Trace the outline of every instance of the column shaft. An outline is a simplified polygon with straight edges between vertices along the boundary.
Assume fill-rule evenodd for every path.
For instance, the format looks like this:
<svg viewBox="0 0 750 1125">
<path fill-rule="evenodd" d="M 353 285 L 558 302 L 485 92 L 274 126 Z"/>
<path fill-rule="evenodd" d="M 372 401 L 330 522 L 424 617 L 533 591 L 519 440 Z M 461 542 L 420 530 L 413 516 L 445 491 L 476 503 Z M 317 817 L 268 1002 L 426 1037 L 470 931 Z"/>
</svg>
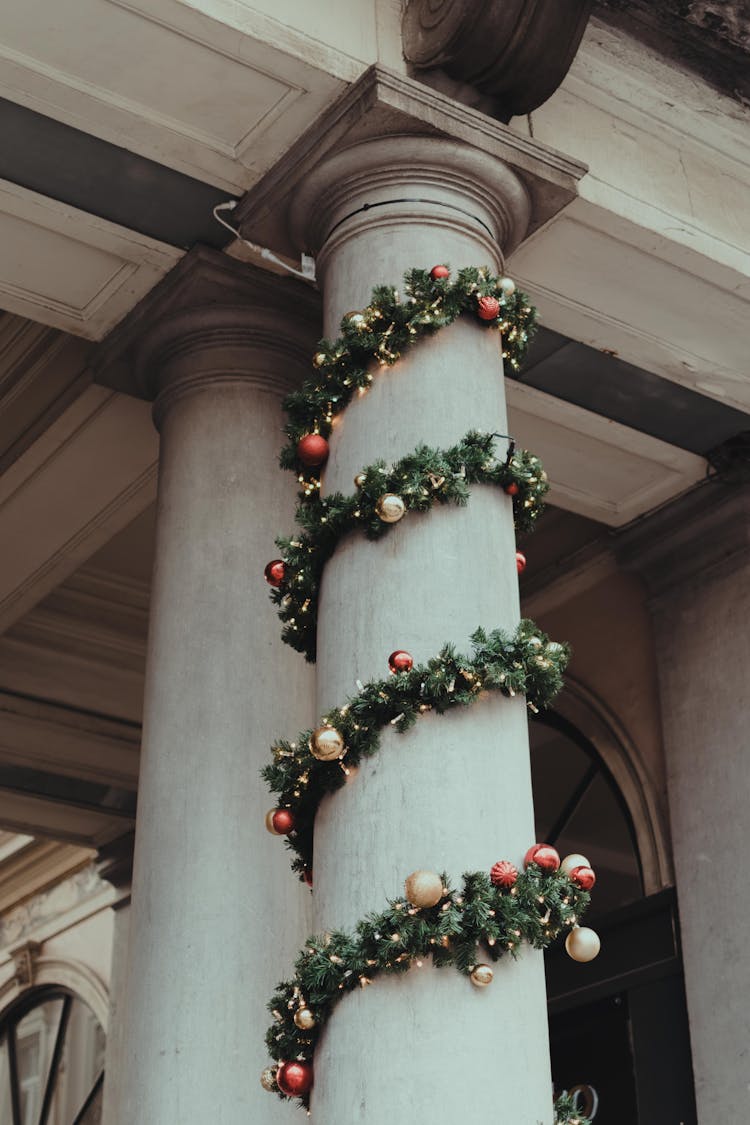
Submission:
<svg viewBox="0 0 750 1125">
<path fill-rule="evenodd" d="M 156 559 L 152 597 L 130 941 L 128 1023 L 124 1037 L 125 1073 L 117 1125 L 247 1125 L 247 1121 L 286 1122 L 289 1110 L 267 1097 L 257 1079 L 266 1059 L 262 1038 L 266 1001 L 284 963 L 292 958 L 306 929 L 307 891 L 290 876 L 283 847 L 264 830 L 264 814 L 270 802 L 259 772 L 279 727 L 309 722 L 312 678 L 303 661 L 280 644 L 278 624 L 263 578 L 263 566 L 275 554 L 274 537 L 293 521 L 294 483 L 278 471 L 281 372 L 295 362 L 280 337 L 284 324 L 261 316 L 246 329 L 214 309 L 204 337 L 194 336 L 195 316 L 168 327 L 145 347 L 156 390 L 161 442 Z"/>
<path fill-rule="evenodd" d="M 437 971 L 428 965 L 346 997 L 337 1008 L 317 1049 L 313 1117 L 326 1125 L 418 1121 L 452 1125 L 469 1111 L 475 1125 L 497 1125 L 500 1099 L 506 1119 L 530 1125 L 552 1120 L 544 980 L 541 954 L 524 948 L 519 962 L 501 961 L 492 987 L 479 992 L 451 968 Z M 534 834 L 525 700 L 496 697 L 445 717 L 426 716 L 406 735 L 385 732 L 380 753 L 362 765 L 345 789 L 326 800 L 318 813 L 315 836 L 315 913 L 318 931 L 351 926 L 402 891 L 404 877 L 416 868 L 447 870 L 456 882 L 466 870 L 488 869 L 500 857 L 520 861 Z M 353 536 L 339 546 L 324 575 L 319 615 L 318 704 L 320 715 L 356 691 L 356 682 L 387 676 L 388 653 L 405 647 L 419 663 L 436 654 L 447 640 L 465 652 L 477 626 L 515 628 L 519 615 L 511 502 L 495 490 L 475 488 L 468 506 L 409 515 L 378 544 Z M 527 214 L 523 188 L 500 163 L 454 145 L 419 137 L 365 143 L 333 159 L 308 181 L 297 199 L 297 216 L 314 214 L 312 237 L 323 287 L 326 335 L 335 337 L 342 314 L 365 305 L 374 284 L 400 284 L 404 270 L 449 261 L 453 270 L 471 265 L 503 266 L 497 236 L 509 242 Z M 353 475 L 379 457 L 390 463 L 423 442 L 438 447 L 452 445 L 470 429 L 508 433 L 498 335 L 464 319 L 414 347 L 393 369 L 379 371 L 368 394 L 352 403 L 334 428 L 323 490 L 353 492 Z"/>
</svg>

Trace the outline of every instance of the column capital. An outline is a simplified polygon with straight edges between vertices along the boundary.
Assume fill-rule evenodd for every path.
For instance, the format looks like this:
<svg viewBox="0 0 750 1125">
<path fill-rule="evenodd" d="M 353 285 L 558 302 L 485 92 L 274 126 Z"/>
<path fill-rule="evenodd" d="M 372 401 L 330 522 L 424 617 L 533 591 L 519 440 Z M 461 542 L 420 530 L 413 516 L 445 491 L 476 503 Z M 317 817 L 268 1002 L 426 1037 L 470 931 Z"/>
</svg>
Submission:
<svg viewBox="0 0 750 1125">
<path fill-rule="evenodd" d="M 239 261 L 200 245 L 191 250 L 148 296 L 126 317 L 98 348 L 93 360 L 96 382 L 144 399 L 161 399 L 155 411 L 157 421 L 166 401 L 181 387 L 194 389 L 210 380 L 253 381 L 259 389 L 282 394 L 295 387 L 309 370 L 310 358 L 320 333 L 320 295 L 308 284 Z"/>
<path fill-rule="evenodd" d="M 510 253 L 525 235 L 531 219 L 531 199 L 523 180 L 514 170 L 485 151 L 441 137 L 399 135 L 362 141 L 326 157 L 301 183 L 290 205 L 289 228 L 297 245 L 310 248 L 318 257 L 319 271 L 336 242 L 356 234 L 361 227 L 427 224 L 437 227 L 464 228 L 475 240 L 486 243 L 487 260 Z"/>
<path fill-rule="evenodd" d="M 272 307 L 212 304 L 186 310 L 157 322 L 138 344 L 135 355 L 135 380 L 143 395 L 154 400 L 154 419 L 158 428 L 167 409 L 176 399 L 212 386 L 249 383 L 258 390 L 283 395 L 295 388 L 309 368 L 311 354 L 317 335 L 295 321 L 293 311 L 286 315 Z"/>
<path fill-rule="evenodd" d="M 491 211 L 490 227 L 498 222 L 497 237 L 508 237 L 510 246 L 540 227 L 576 197 L 578 181 L 586 171 L 586 166 L 513 130 L 482 113 L 462 105 L 415 80 L 374 65 L 289 149 L 282 159 L 247 193 L 234 214 L 244 236 L 292 257 L 309 248 L 306 238 L 321 239 L 321 223 L 312 216 L 312 231 L 307 227 L 295 197 L 312 204 L 322 164 L 340 160 L 352 190 L 358 159 L 364 178 L 374 175 L 378 159 L 395 150 L 373 147 L 387 138 L 399 152 L 398 181 L 402 186 L 411 162 L 415 183 L 430 141 L 437 159 L 448 163 L 436 186 L 443 188 L 457 180 L 478 205 L 483 184 L 493 184 L 484 203 Z M 384 188 L 388 182 L 388 167 L 382 163 L 376 174 Z M 345 203 L 345 192 L 335 192 L 340 207 Z M 426 174 L 435 175 L 432 159 Z M 425 174 L 418 181 L 424 186 Z"/>
<path fill-rule="evenodd" d="M 617 557 L 622 566 L 642 576 L 655 604 L 684 593 L 684 589 L 694 583 L 700 584 L 747 565 L 750 558 L 750 488 L 746 485 L 727 485 L 710 478 L 703 485 L 629 528 L 617 537 Z"/>
</svg>

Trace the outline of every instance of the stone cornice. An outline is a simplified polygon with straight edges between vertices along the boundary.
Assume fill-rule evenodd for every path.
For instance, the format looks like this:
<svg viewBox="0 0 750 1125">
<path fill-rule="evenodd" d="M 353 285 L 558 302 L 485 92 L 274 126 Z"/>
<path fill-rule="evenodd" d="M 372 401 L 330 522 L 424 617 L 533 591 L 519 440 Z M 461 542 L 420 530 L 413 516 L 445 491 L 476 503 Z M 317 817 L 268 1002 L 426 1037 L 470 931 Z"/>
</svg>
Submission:
<svg viewBox="0 0 750 1125">
<path fill-rule="evenodd" d="M 293 257 L 301 250 L 288 226 L 291 198 L 318 165 L 328 158 L 364 141 L 403 135 L 441 137 L 480 152 L 506 164 L 521 180 L 532 204 L 527 234 L 534 231 L 575 198 L 578 181 L 587 169 L 581 163 L 512 130 L 484 114 L 471 109 L 418 82 L 374 65 L 325 113 L 243 199 L 234 214 L 245 237 Z"/>
<path fill-rule="evenodd" d="M 320 334 L 320 300 L 315 290 L 307 284 L 260 269 L 203 246 L 195 246 L 162 281 L 143 299 L 98 348 L 92 360 L 95 381 L 141 398 L 152 398 L 157 390 L 150 368 L 149 348 L 157 348 L 162 355 L 178 356 L 180 349 L 206 350 L 214 345 L 221 347 L 228 343 L 243 347 L 254 346 L 283 350 L 287 360 L 309 363 L 309 357 Z M 266 338 L 259 336 L 266 324 Z M 151 343 L 144 347 L 146 336 Z"/>
<path fill-rule="evenodd" d="M 615 539 L 619 565 L 641 574 L 652 597 L 656 602 L 669 598 L 672 593 L 691 583 L 702 583 L 747 565 L 750 560 L 750 486 L 726 486 L 710 478 L 705 484 L 627 529 Z"/>
</svg>

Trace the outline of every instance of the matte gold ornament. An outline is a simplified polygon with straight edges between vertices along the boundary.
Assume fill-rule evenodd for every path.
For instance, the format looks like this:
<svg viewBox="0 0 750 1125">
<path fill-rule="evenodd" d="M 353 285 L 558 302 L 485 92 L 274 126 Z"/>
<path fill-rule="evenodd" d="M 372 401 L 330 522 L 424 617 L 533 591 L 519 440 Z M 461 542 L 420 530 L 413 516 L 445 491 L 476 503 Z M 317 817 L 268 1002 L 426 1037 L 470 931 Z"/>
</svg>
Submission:
<svg viewBox="0 0 750 1125">
<path fill-rule="evenodd" d="M 326 361 L 326 357 L 325 353 L 319 352 L 313 356 L 313 364 L 316 368 L 320 368 L 324 365 Z"/>
<path fill-rule="evenodd" d="M 277 1090 L 276 1075 L 276 1069 L 273 1067 L 265 1067 L 261 1074 L 260 1081 L 263 1089 L 269 1092 L 274 1092 Z"/>
<path fill-rule="evenodd" d="M 405 515 L 406 509 L 403 499 L 398 495 L 390 493 L 386 493 L 379 498 L 376 503 L 376 512 L 378 516 L 383 522 L 391 524 L 399 521 Z"/>
<path fill-rule="evenodd" d="M 477 964 L 471 972 L 471 980 L 474 985 L 479 988 L 484 988 L 493 982 L 494 974 L 492 967 L 486 964 Z"/>
<path fill-rule="evenodd" d="M 331 761 L 342 757 L 346 751 L 344 740 L 341 734 L 335 727 L 323 726 L 314 731 L 310 741 L 310 750 L 315 758 L 322 761 Z"/>
<path fill-rule="evenodd" d="M 427 908 L 435 906 L 443 896 L 443 885 L 441 877 L 437 873 L 427 870 L 417 870 L 408 876 L 405 882 L 405 896 L 412 905 L 419 908 Z"/>
<path fill-rule="evenodd" d="M 301 1007 L 295 1012 L 294 1019 L 295 1025 L 301 1030 L 309 1030 L 316 1026 L 316 1020 L 311 1010 L 305 1007 Z"/>
<path fill-rule="evenodd" d="M 514 294 L 516 289 L 515 281 L 508 277 L 502 277 L 498 283 L 498 287 L 500 290 L 506 297 Z"/>
<path fill-rule="evenodd" d="M 590 867 L 589 860 L 581 854 L 573 853 L 564 858 L 560 866 L 560 870 L 564 873 L 569 876 L 571 871 L 577 867 L 581 866 Z"/>
<path fill-rule="evenodd" d="M 359 489 L 363 488 L 366 482 L 366 474 L 363 472 L 359 472 L 354 478 L 354 482 L 355 486 Z"/>
<path fill-rule="evenodd" d="M 581 963 L 589 962 L 596 958 L 600 950 L 601 945 L 600 940 L 595 931 L 587 927 L 580 927 L 576 926 L 567 936 L 565 944 L 568 955 L 574 960 Z"/>
</svg>

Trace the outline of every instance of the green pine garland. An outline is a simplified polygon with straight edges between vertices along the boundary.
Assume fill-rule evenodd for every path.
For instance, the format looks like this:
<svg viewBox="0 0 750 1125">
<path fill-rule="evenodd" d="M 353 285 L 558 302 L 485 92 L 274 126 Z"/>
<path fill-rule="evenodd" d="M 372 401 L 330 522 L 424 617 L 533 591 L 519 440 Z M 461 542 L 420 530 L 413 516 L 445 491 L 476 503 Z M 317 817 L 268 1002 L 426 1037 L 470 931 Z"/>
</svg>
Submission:
<svg viewBox="0 0 750 1125">
<path fill-rule="evenodd" d="M 287 396 L 283 404 L 290 420 L 284 429 L 289 440 L 280 457 L 281 467 L 301 472 L 296 450 L 299 440 L 308 433 L 330 434 L 334 418 L 344 410 L 356 393 L 366 390 L 373 381 L 372 366 L 373 360 L 382 367 L 392 366 L 412 344 L 452 323 L 463 313 L 476 314 L 479 297 L 492 295 L 500 302 L 500 312 L 495 320 L 477 322 L 488 329 L 499 329 L 502 334 L 502 352 L 507 375 L 516 376 L 536 327 L 536 312 L 523 292 L 505 293 L 503 282 L 485 267 L 461 269 L 452 283 L 449 279 L 433 279 L 426 270 L 414 269 L 406 274 L 404 280 L 404 302 L 396 289 L 390 286 L 375 287 L 368 308 L 345 315 L 341 322 L 339 337 L 333 341 L 322 339 L 313 361 L 318 373 L 317 378 L 307 380 L 300 389 Z M 319 472 L 303 468 L 300 476 L 310 489 L 316 488 Z"/>
<path fill-rule="evenodd" d="M 435 503 L 465 505 L 471 484 L 492 484 L 510 491 L 517 530 L 530 530 L 542 509 L 548 481 L 538 458 L 510 447 L 504 461 L 497 458 L 495 440 L 502 435 L 472 432 L 447 451 L 422 446 L 390 468 L 380 461 L 358 474 L 358 494 L 320 497 L 320 470 L 303 466 L 296 451 L 306 434 L 330 435 L 333 422 L 357 393 L 365 393 L 373 380 L 373 362 L 390 367 L 417 339 L 431 335 L 468 312 L 484 327 L 499 329 L 506 374 L 515 378 L 535 328 L 536 313 L 526 296 L 485 268 L 461 269 L 454 282 L 416 269 L 404 275 L 404 301 L 393 287 L 374 288 L 368 308 L 344 316 L 337 340 L 322 340 L 313 361 L 318 374 L 285 399 L 287 444 L 280 455 L 281 467 L 296 471 L 301 488 L 297 518 L 303 530 L 295 537 L 276 540 L 283 553 L 284 577 L 272 596 L 284 624 L 283 639 L 311 660 L 315 658 L 318 593 L 324 568 L 343 536 L 356 529 L 377 540 L 390 528 L 377 514 L 377 500 L 388 491 L 401 496 L 407 511 L 428 511 Z M 590 897 L 562 872 L 545 873 L 533 862 L 510 889 L 495 887 L 485 873 L 465 874 L 462 893 L 454 892 L 443 874 L 443 897 L 435 907 L 419 910 L 403 898 L 392 901 L 387 912 L 360 921 L 354 934 L 334 933 L 310 939 L 296 962 L 294 979 L 280 984 L 269 1006 L 275 1020 L 265 1039 L 274 1059 L 312 1061 L 318 1036 L 336 1004 L 346 992 L 369 983 L 379 974 L 403 972 L 428 955 L 438 967 L 451 965 L 470 976 L 480 944 L 491 961 L 508 951 L 515 957 L 522 940 L 542 949 L 578 920 Z M 462 656 L 449 644 L 424 665 L 359 687 L 359 693 L 324 716 L 321 725 L 336 728 L 344 742 L 340 759 L 322 762 L 310 752 L 314 731 L 303 731 L 295 742 L 280 741 L 273 749 L 274 761 L 262 772 L 280 807 L 292 814 L 294 825 L 287 838 L 296 872 L 311 874 L 314 817 L 323 796 L 343 786 L 348 770 L 378 750 L 381 729 L 388 724 L 401 734 L 423 713 L 470 705 L 486 690 L 523 695 L 533 712 L 548 704 L 560 688 L 569 648 L 551 641 L 530 621 L 523 620 L 513 636 L 479 629 L 472 636 L 473 655 Z M 566 1096 L 555 1102 L 556 1125 L 590 1125 Z M 496 297 L 499 314 L 489 322 L 477 316 L 482 297 Z M 312 1013 L 313 1026 L 298 1027 L 294 1017 L 303 1006 Z"/>
<path fill-rule="evenodd" d="M 543 499 L 550 487 L 540 460 L 528 451 L 516 451 L 512 442 L 502 459 L 496 454 L 498 435 L 471 431 L 457 444 L 446 450 L 432 449 L 424 444 L 389 468 L 381 460 L 361 471 L 358 493 L 349 497 L 337 492 L 322 498 L 316 492 L 300 504 L 295 515 L 304 533 L 276 540 L 285 565 L 285 578 L 271 594 L 284 625 L 282 639 L 314 663 L 316 651 L 318 596 L 323 570 L 344 535 L 359 530 L 372 540 L 380 538 L 394 526 L 378 518 L 377 501 L 385 492 L 400 495 L 408 511 L 427 512 L 436 504 L 466 505 L 472 484 L 486 484 L 512 490 L 514 522 L 517 531 L 530 531 L 544 508 Z"/>
<path fill-rule="evenodd" d="M 452 966 L 468 977 L 479 961 L 496 961 L 509 951 L 515 958 L 523 941 L 538 949 L 545 949 L 558 937 L 576 925 L 591 899 L 562 870 L 547 874 L 532 862 L 511 888 L 495 887 L 485 872 L 465 873 L 461 890 L 452 890 L 446 874 L 442 874 L 443 896 L 434 907 L 417 909 L 404 896 L 391 901 L 387 910 L 358 922 L 354 933 L 336 932 L 310 938 L 296 960 L 294 978 L 280 983 L 268 1007 L 274 1018 L 265 1038 L 270 1055 L 277 1060 L 312 1061 L 319 1038 L 336 1005 L 347 993 L 373 983 L 379 975 L 404 973 L 428 956 L 436 967 Z M 300 1008 L 311 1013 L 315 1026 L 302 1030 L 294 1021 Z M 308 1096 L 298 1099 L 307 1107 Z M 483 952 L 478 959 L 478 944 Z"/>
<path fill-rule="evenodd" d="M 562 1095 L 555 1101 L 555 1121 L 554 1125 L 593 1125 L 592 1119 L 581 1114 L 574 1103 L 574 1099 L 567 1095 Z"/>
<path fill-rule="evenodd" d="M 459 655 L 450 644 L 427 663 L 365 685 L 341 707 L 334 708 L 323 717 L 320 725 L 334 727 L 342 735 L 347 754 L 342 761 L 318 761 L 309 749 L 313 730 L 302 731 L 294 742 L 280 741 L 273 747 L 274 762 L 264 768 L 263 775 L 280 808 L 289 809 L 294 817 L 294 830 L 287 836 L 287 845 L 296 855 L 291 867 L 301 873 L 311 870 L 315 814 L 323 797 L 344 785 L 347 771 L 379 750 L 381 729 L 390 724 L 399 734 L 409 729 L 424 712 L 442 712 L 474 703 L 486 691 L 498 691 L 509 696 L 525 694 L 528 707 L 535 712 L 547 706 L 562 687 L 562 674 L 569 658 L 569 647 L 550 640 L 531 620 L 522 620 L 512 637 L 498 629 L 488 633 L 479 628 L 471 637 L 472 655 Z"/>
</svg>

